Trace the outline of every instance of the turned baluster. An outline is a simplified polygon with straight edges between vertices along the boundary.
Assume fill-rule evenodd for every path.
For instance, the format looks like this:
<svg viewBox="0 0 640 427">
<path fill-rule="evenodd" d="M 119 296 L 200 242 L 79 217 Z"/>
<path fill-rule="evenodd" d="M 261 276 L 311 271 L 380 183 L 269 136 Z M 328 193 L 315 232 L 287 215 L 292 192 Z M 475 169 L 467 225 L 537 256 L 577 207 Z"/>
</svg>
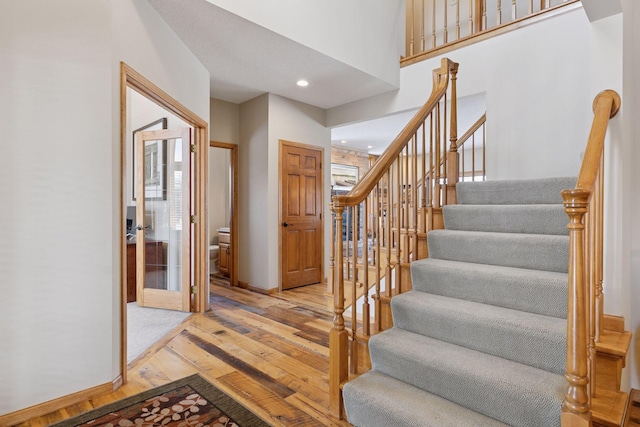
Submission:
<svg viewBox="0 0 640 427">
<path fill-rule="evenodd" d="M 370 336 L 370 307 L 368 295 L 369 293 L 369 253 L 368 249 L 369 243 L 368 233 L 369 215 L 368 204 L 364 203 L 364 217 L 363 250 L 362 249 L 363 259 L 363 279 L 364 295 L 363 310 L 362 327 L 364 336 Z"/>
<path fill-rule="evenodd" d="M 563 404 L 563 418 L 570 417 L 583 419 L 588 422 L 590 416 L 589 405 L 587 368 L 588 364 L 587 355 L 587 332 L 586 279 L 584 273 L 584 216 L 587 211 L 588 202 L 590 194 L 589 190 L 574 189 L 562 191 L 565 211 L 568 215 L 570 220 L 568 227 L 570 235 L 567 332 L 566 369 L 565 377 L 569 384 L 567 388 Z"/>
<path fill-rule="evenodd" d="M 327 283 L 327 291 L 330 295 L 334 293 L 334 289 L 335 253 L 335 229 L 333 225 L 335 222 L 335 213 L 333 207 L 333 202 L 329 203 L 330 215 L 330 225 L 331 223 L 330 232 L 330 242 L 329 263 L 329 267 Z"/>
<path fill-rule="evenodd" d="M 432 46 L 430 47 L 435 48 L 436 46 L 436 0 L 432 0 Z"/>
<path fill-rule="evenodd" d="M 447 0 L 444 0 L 443 11 L 444 9 L 444 15 L 443 40 L 443 44 L 447 44 L 448 42 L 448 5 Z"/>
<path fill-rule="evenodd" d="M 375 321 L 374 331 L 377 332 L 381 331 L 381 307 L 380 294 L 381 290 L 380 286 L 381 276 L 380 272 L 381 266 L 380 254 L 381 248 L 381 241 L 382 233 L 380 229 L 381 215 L 382 212 L 381 207 L 381 199 L 382 195 L 380 193 L 381 187 L 380 182 L 376 185 L 376 196 L 374 200 L 375 204 L 374 209 L 374 220 L 376 225 L 375 248 L 376 246 L 374 263 L 375 267 L 375 293 L 373 298 L 374 300 L 374 323 Z"/>
<path fill-rule="evenodd" d="M 351 373 L 357 373 L 358 354 L 357 335 L 358 322 L 357 307 L 357 293 L 359 273 L 358 262 L 358 247 L 359 240 L 358 235 L 359 231 L 358 216 L 359 218 L 358 211 L 359 205 L 350 206 L 352 213 L 352 224 L 351 231 L 352 249 L 351 256 L 353 268 L 352 271 L 351 302 L 351 351 L 350 355 L 351 369 Z M 346 255 L 349 256 L 349 251 Z"/>
</svg>

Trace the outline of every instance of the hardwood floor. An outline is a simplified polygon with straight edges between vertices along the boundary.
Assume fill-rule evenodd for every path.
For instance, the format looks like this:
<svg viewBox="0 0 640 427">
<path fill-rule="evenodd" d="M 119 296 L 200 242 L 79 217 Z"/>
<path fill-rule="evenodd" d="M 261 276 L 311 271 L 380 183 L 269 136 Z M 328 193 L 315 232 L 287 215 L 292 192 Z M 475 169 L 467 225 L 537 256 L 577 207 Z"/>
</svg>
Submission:
<svg viewBox="0 0 640 427">
<path fill-rule="evenodd" d="M 275 426 L 350 426 L 346 422 L 336 420 L 328 415 L 328 332 L 332 324 L 332 316 L 322 285 L 311 285 L 270 296 L 262 295 L 241 289 L 218 286 L 211 286 L 211 312 L 191 316 L 154 346 L 129 365 L 128 382 L 115 392 L 21 424 L 21 427 L 44 426 L 154 387 L 198 372 L 215 385 L 241 402 L 259 416 Z"/>
</svg>

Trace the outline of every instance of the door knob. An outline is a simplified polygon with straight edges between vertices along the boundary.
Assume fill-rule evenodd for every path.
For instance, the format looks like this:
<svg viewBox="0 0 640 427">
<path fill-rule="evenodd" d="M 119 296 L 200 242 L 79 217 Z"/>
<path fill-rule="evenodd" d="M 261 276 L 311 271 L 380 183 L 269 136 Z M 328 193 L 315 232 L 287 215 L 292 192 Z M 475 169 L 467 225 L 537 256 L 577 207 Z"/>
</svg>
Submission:
<svg viewBox="0 0 640 427">
<path fill-rule="evenodd" d="M 289 227 L 287 226 L 292 225 L 286 222 L 284 222 L 283 225 L 285 227 Z"/>
<path fill-rule="evenodd" d="M 136 230 L 138 230 L 139 231 L 144 229 L 144 228 L 141 224 L 137 224 L 136 226 Z"/>
</svg>

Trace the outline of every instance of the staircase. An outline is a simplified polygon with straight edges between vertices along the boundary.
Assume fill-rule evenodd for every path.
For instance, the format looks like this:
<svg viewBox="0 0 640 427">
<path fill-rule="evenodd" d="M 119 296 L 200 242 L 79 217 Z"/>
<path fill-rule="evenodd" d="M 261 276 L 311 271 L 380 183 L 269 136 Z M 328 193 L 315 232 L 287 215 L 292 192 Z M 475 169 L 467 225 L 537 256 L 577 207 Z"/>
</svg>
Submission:
<svg viewBox="0 0 640 427">
<path fill-rule="evenodd" d="M 575 187 L 576 178 L 509 181 L 457 183 L 458 204 L 443 207 L 445 229 L 428 232 L 429 258 L 411 263 L 413 290 L 392 299 L 393 328 L 371 337 L 369 347 L 373 369 L 345 385 L 343 391 L 347 419 L 356 426 L 404 425 L 409 426 L 559 426 L 561 409 L 566 385 L 565 378 L 566 327 L 569 239 L 560 191 Z"/>
<path fill-rule="evenodd" d="M 332 197 L 333 233 L 329 268 L 334 299 L 334 322 L 330 332 L 329 405 L 331 414 L 359 426 L 397 425 L 416 426 L 510 426 L 612 427 L 621 425 L 628 394 L 620 390 L 620 379 L 630 341 L 630 333 L 624 330 L 624 319 L 604 314 L 603 278 L 604 228 L 604 140 L 609 120 L 619 112 L 620 99 L 616 92 L 607 89 L 596 96 L 593 105 L 594 116 L 580 172 L 577 178 L 482 182 L 460 182 L 469 176 L 464 161 L 464 138 L 457 139 L 456 77 L 458 64 L 444 58 L 439 69 L 434 70 L 432 95 L 349 194 Z M 364 242 L 362 256 L 343 249 L 356 243 L 343 240 L 343 212 L 352 212 L 352 230 L 358 229 L 360 211 L 365 225 L 359 234 Z M 351 302 L 359 296 L 357 289 L 362 288 L 362 309 L 347 311 L 345 289 L 351 282 Z M 361 265 L 374 274 L 361 274 L 351 266 Z"/>
</svg>

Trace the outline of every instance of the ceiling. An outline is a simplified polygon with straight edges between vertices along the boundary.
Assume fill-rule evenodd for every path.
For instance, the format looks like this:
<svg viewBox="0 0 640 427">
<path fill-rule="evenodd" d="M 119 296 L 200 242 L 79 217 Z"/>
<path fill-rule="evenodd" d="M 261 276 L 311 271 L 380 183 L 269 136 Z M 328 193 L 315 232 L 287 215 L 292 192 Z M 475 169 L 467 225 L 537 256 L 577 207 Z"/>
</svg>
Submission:
<svg viewBox="0 0 640 427">
<path fill-rule="evenodd" d="M 211 97 L 238 104 L 242 103 L 265 93 L 273 93 L 290 99 L 326 109 L 393 90 L 397 87 L 307 47 L 227 11 L 204 0 L 148 0 L 186 45 L 209 71 L 211 76 Z M 295 84 L 300 78 L 310 82 L 309 87 L 301 88 Z"/>
<path fill-rule="evenodd" d="M 271 93 L 321 108 L 326 109 L 398 89 L 392 85 L 227 11 L 204 0 L 146 0 L 151 4 L 207 69 L 210 74 L 210 97 L 237 104 L 245 102 L 265 93 Z M 363 122 L 332 128 L 332 144 L 368 152 L 379 155 L 398 134 L 418 109 Z M 484 111 L 484 94 L 459 100 L 459 129 L 467 129 Z M 309 81 L 309 86 L 302 88 L 295 84 L 300 78 Z"/>
</svg>

